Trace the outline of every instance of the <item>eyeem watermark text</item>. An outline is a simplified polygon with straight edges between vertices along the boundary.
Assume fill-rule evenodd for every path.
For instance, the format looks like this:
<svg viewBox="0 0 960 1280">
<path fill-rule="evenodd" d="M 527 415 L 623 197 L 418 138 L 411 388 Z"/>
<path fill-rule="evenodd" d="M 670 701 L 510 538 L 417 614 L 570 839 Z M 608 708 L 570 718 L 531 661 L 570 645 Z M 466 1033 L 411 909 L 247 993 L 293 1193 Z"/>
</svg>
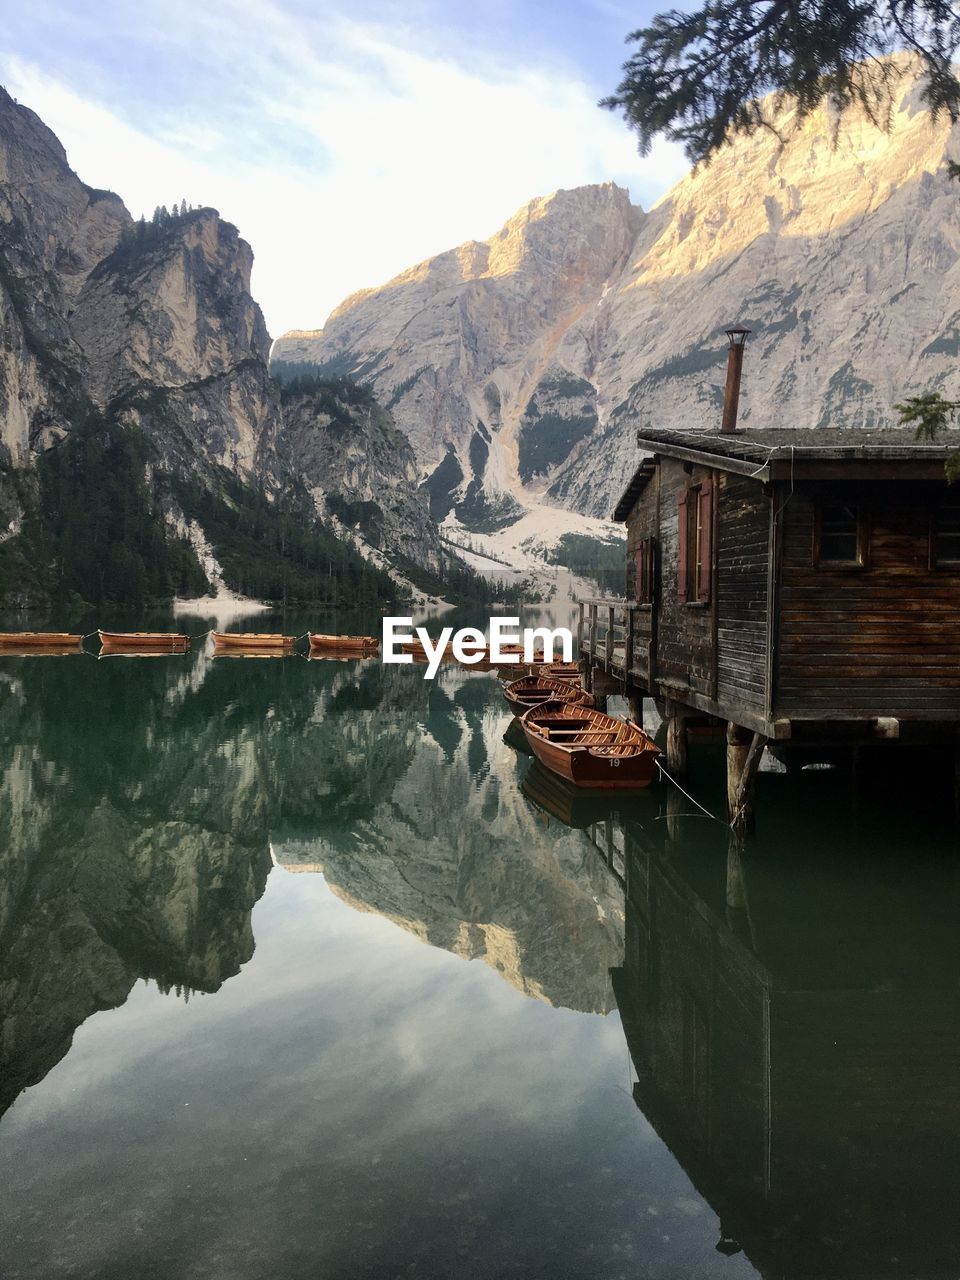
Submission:
<svg viewBox="0 0 960 1280">
<path fill-rule="evenodd" d="M 570 629 L 539 627 L 520 629 L 519 617 L 495 617 L 488 621 L 489 638 L 478 628 L 463 628 L 455 632 L 452 627 L 445 627 L 434 641 L 423 627 L 412 628 L 412 617 L 385 617 L 382 621 L 382 662 L 387 663 L 410 663 L 414 661 L 413 648 L 421 648 L 426 659 L 425 678 L 433 680 L 448 649 L 457 661 L 469 665 L 485 661 L 495 664 L 508 665 L 512 662 L 532 663 L 542 660 L 572 662 L 573 638 Z M 522 658 L 516 651 L 522 646 Z"/>
</svg>

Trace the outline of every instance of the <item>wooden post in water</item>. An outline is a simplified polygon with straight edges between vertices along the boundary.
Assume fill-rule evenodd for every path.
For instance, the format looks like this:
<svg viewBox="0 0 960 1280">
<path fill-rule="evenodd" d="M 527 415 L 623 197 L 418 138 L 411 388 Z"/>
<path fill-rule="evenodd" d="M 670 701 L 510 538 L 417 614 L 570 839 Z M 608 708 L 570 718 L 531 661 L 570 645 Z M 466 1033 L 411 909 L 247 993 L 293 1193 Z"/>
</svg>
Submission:
<svg viewBox="0 0 960 1280">
<path fill-rule="evenodd" d="M 674 777 L 681 778 L 686 776 L 688 769 L 688 736 L 686 718 L 683 707 L 678 703 L 668 699 L 666 706 L 667 733 L 666 742 L 667 767 Z"/>
<path fill-rule="evenodd" d="M 635 691 L 627 693 L 627 699 L 630 711 L 630 719 L 641 728 L 643 727 L 643 695 Z"/>
<path fill-rule="evenodd" d="M 752 829 L 754 821 L 754 796 L 756 775 L 767 739 L 760 733 L 753 733 L 732 722 L 728 722 L 726 735 L 727 749 L 727 798 L 728 818 L 734 830 L 741 833 Z"/>
</svg>

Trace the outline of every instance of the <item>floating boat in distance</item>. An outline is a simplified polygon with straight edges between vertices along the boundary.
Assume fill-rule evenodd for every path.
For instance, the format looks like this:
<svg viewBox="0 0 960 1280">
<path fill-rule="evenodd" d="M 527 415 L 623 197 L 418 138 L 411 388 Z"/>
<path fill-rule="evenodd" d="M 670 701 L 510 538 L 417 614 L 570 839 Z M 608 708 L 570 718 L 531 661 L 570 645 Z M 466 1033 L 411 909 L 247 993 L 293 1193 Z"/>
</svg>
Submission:
<svg viewBox="0 0 960 1280">
<path fill-rule="evenodd" d="M 83 637 L 78 634 L 49 632 L 20 632 L 16 633 L 0 633 L 0 651 L 22 650 L 26 651 L 41 650 L 54 650 L 71 651 L 80 649 Z"/>
<path fill-rule="evenodd" d="M 334 635 L 319 633 L 309 633 L 310 652 L 327 652 L 345 655 L 360 656 L 372 655 L 379 650 L 380 642 L 377 637 L 361 635 Z"/>
<path fill-rule="evenodd" d="M 539 674 L 528 674 L 503 685 L 504 696 L 511 710 L 519 717 L 527 710 L 552 700 L 558 700 L 574 704 L 595 707 L 595 702 L 593 696 L 567 680 L 549 678 Z"/>
<path fill-rule="evenodd" d="M 180 633 L 153 633 L 149 632 L 117 633 L 98 630 L 102 649 L 108 652 L 124 652 L 140 655 L 164 653 L 179 654 L 186 653 L 190 645 L 190 637 Z"/>
<path fill-rule="evenodd" d="M 615 719 L 592 708 L 556 699 L 531 708 L 522 715 L 520 721 L 533 753 L 544 767 L 579 787 L 606 790 L 639 789 L 648 786 L 656 774 L 656 761 L 660 752 L 650 737 L 636 724 Z"/>
<path fill-rule="evenodd" d="M 296 637 L 275 633 L 227 633 L 213 632 L 215 649 L 241 651 L 247 651 L 256 656 L 264 656 L 268 653 L 273 654 L 295 651 Z"/>
</svg>

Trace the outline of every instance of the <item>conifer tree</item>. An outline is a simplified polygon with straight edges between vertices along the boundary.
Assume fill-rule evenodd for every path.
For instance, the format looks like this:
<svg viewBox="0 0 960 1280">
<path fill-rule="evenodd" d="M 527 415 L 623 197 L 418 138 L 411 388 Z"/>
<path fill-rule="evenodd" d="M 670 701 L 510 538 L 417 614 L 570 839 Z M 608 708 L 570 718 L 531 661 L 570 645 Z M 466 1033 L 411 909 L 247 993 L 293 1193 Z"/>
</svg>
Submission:
<svg viewBox="0 0 960 1280">
<path fill-rule="evenodd" d="M 945 115 L 954 123 L 960 116 L 960 83 L 952 62 L 960 43 L 960 8 L 943 0 L 884 0 L 872 5 L 859 0 L 703 0 L 693 11 L 668 10 L 626 38 L 640 47 L 625 64 L 622 84 L 601 105 L 622 111 L 645 154 L 659 133 L 682 143 L 692 163 L 706 161 L 736 134 L 749 134 L 770 124 L 757 100 L 772 92 L 777 102 L 794 100 L 801 118 L 826 101 L 839 112 L 858 103 L 879 126 L 887 124 L 892 90 L 906 69 L 879 56 L 902 49 L 915 54 L 921 70 L 921 100 L 934 117 Z"/>
</svg>

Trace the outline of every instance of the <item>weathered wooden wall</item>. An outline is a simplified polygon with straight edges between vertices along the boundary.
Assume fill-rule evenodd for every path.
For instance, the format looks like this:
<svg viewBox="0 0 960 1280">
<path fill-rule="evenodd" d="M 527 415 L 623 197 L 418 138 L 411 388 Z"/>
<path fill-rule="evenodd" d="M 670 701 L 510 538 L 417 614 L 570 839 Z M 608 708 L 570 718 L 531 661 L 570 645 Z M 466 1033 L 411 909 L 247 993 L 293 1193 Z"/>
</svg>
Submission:
<svg viewBox="0 0 960 1280">
<path fill-rule="evenodd" d="M 898 487 L 860 485 L 853 494 L 869 519 L 867 563 L 863 566 L 815 566 L 813 560 L 815 493 L 796 490 L 783 508 L 783 556 L 774 713 L 787 717 L 836 719 L 887 715 L 903 719 L 931 719 L 960 710 L 960 570 L 930 568 L 930 519 L 944 486 Z"/>
<path fill-rule="evenodd" d="M 711 472 L 703 468 L 695 468 L 688 474 L 681 463 L 672 459 L 663 459 L 660 468 L 660 521 L 659 525 L 661 573 L 657 631 L 656 675 L 659 681 L 674 681 L 681 688 L 688 684 L 691 689 L 710 698 L 714 693 L 714 640 L 713 605 L 679 601 L 678 595 L 679 499 L 685 488 L 711 477 Z"/>
<path fill-rule="evenodd" d="M 768 567 L 770 552 L 771 503 L 758 481 L 727 473 L 719 477 L 716 581 L 717 617 L 717 697 L 719 701 L 743 702 L 762 712 L 765 703 L 768 647 Z"/>
<path fill-rule="evenodd" d="M 627 541 L 627 598 L 636 600 L 636 552 L 643 539 L 652 538 L 655 544 L 655 582 L 659 577 L 658 498 L 659 494 L 659 477 L 655 475 L 642 492 L 626 523 Z M 645 688 L 649 689 L 651 672 L 648 664 L 655 628 L 654 606 L 650 604 L 634 610 L 630 616 L 633 635 L 632 651 L 633 655 L 632 670 L 642 678 Z"/>
</svg>

